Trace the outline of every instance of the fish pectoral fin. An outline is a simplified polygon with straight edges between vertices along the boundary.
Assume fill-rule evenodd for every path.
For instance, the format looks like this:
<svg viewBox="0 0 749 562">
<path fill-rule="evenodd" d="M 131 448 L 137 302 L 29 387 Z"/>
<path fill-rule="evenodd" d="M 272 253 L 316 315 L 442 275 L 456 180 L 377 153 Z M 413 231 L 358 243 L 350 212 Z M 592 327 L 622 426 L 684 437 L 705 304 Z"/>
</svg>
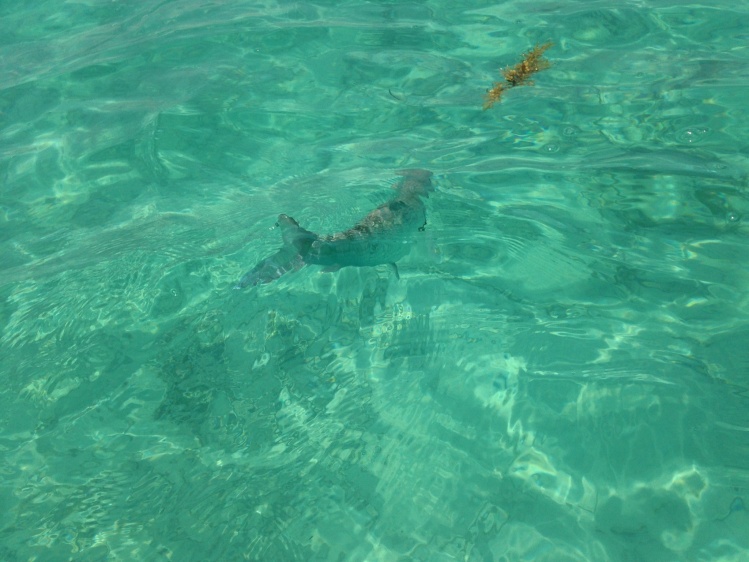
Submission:
<svg viewBox="0 0 749 562">
<path fill-rule="evenodd" d="M 391 268 L 397 280 L 400 280 L 399 269 L 398 271 L 397 264 L 393 262 L 389 264 L 388 264 Z"/>
</svg>

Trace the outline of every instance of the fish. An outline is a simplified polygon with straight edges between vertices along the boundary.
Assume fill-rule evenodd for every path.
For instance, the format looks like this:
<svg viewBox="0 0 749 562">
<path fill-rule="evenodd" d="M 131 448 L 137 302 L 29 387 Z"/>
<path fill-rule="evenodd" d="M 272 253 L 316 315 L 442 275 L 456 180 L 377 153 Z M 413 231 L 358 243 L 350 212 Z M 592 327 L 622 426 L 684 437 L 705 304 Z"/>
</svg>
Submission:
<svg viewBox="0 0 749 562">
<path fill-rule="evenodd" d="M 396 172 L 403 178 L 397 186 L 396 196 L 373 210 L 348 230 L 328 235 L 320 235 L 305 229 L 293 218 L 285 214 L 280 214 L 276 224 L 281 230 L 283 245 L 277 252 L 261 261 L 245 274 L 233 288 L 238 289 L 270 283 L 289 272 L 298 270 L 307 265 L 319 265 L 324 267 L 323 271 L 331 272 L 347 266 L 364 267 L 388 264 L 399 278 L 396 262 L 410 252 L 413 233 L 424 230 L 426 225 L 426 207 L 423 200 L 433 191 L 432 172 L 421 169 L 409 169 Z"/>
</svg>

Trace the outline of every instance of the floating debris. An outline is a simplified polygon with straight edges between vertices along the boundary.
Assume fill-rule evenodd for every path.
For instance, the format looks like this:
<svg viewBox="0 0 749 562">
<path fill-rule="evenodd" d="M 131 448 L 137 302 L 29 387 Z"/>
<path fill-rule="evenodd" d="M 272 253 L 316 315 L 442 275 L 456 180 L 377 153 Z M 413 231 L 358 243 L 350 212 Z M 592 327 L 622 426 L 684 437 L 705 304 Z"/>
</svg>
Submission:
<svg viewBox="0 0 749 562">
<path fill-rule="evenodd" d="M 550 41 L 542 45 L 537 45 L 530 51 L 523 54 L 523 60 L 512 68 L 507 68 L 502 71 L 505 81 L 494 83 L 493 87 L 487 92 L 483 109 L 488 109 L 498 102 L 505 91 L 516 86 L 533 83 L 527 80 L 533 74 L 550 67 L 550 62 L 543 57 L 543 53 L 553 45 Z"/>
</svg>

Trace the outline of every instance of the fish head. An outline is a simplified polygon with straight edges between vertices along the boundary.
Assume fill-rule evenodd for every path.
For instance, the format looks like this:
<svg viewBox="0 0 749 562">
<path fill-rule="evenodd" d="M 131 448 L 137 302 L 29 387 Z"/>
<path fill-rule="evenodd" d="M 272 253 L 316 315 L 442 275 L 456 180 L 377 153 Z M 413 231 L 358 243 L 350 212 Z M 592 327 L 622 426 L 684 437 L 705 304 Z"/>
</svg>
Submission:
<svg viewBox="0 0 749 562">
<path fill-rule="evenodd" d="M 432 172 L 424 169 L 406 169 L 397 171 L 398 175 L 404 177 L 399 187 L 400 192 L 405 195 L 411 195 L 428 197 L 430 192 L 434 192 L 434 187 L 431 180 Z"/>
</svg>

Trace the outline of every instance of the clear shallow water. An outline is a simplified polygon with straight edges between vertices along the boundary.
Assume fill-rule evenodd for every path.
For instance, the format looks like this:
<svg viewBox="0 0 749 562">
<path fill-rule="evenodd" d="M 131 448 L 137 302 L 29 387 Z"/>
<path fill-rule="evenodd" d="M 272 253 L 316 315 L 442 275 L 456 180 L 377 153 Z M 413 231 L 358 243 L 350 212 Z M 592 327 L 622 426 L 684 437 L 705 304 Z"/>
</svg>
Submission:
<svg viewBox="0 0 749 562">
<path fill-rule="evenodd" d="M 739 4 L 495 2 L 142 3 L 14 3 L 0 8 L 0 173 L 0 360 L 0 560 L 509 560 L 744 560 L 749 549 L 749 305 L 746 88 L 749 84 L 749 4 Z M 389 198 L 398 168 L 425 167 L 435 172 L 437 191 L 428 201 L 428 225 L 400 265 L 400 281 L 384 266 L 325 273 L 306 267 L 258 290 L 231 291 L 241 274 L 281 245 L 274 218 L 283 211 L 318 233 L 340 231 Z M 553 67 L 488 111 L 481 111 L 484 91 L 533 44 L 549 40 Z"/>
</svg>

